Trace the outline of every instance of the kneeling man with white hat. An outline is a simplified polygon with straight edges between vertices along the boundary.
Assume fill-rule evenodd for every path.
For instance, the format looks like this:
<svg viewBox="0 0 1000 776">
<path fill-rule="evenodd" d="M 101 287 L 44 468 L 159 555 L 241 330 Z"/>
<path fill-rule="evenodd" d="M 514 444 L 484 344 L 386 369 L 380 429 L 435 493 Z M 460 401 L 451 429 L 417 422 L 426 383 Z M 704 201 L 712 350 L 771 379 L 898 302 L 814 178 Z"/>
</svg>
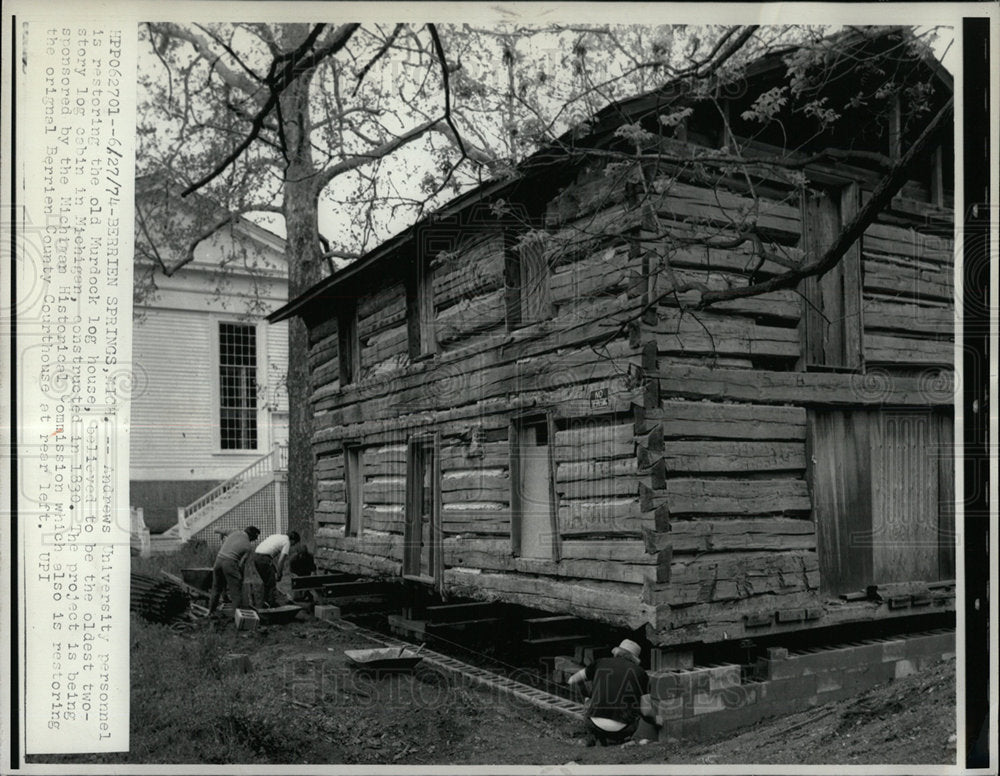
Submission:
<svg viewBox="0 0 1000 776">
<path fill-rule="evenodd" d="M 612 657 L 598 659 L 569 677 L 568 684 L 572 685 L 587 681 L 590 685 L 590 700 L 585 716 L 589 745 L 599 742 L 603 746 L 622 743 L 630 739 L 637 729 L 644 709 L 651 708 L 648 697 L 649 681 L 647 673 L 641 666 L 641 646 L 630 639 L 626 639 L 612 650 Z"/>
</svg>

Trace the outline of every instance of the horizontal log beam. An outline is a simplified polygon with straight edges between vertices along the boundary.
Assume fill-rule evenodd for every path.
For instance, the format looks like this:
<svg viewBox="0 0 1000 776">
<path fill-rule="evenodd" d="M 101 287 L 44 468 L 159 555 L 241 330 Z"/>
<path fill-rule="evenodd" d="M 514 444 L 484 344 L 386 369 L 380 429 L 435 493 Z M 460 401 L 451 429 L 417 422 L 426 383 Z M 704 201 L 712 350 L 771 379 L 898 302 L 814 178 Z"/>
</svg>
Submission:
<svg viewBox="0 0 1000 776">
<path fill-rule="evenodd" d="M 581 616 L 635 629 L 653 622 L 655 608 L 641 601 L 642 586 L 611 583 L 565 581 L 551 578 L 489 573 L 470 573 L 451 569 L 444 572 L 444 589 L 457 595 L 482 600 L 503 600 L 557 613 Z"/>
<path fill-rule="evenodd" d="M 703 440 L 668 440 L 662 455 L 668 474 L 673 475 L 680 473 L 730 473 L 753 472 L 794 471 L 806 469 L 804 442 L 759 442 Z"/>
<path fill-rule="evenodd" d="M 672 516 L 684 514 L 712 514 L 722 516 L 762 515 L 772 513 L 807 512 L 812 508 L 807 483 L 801 479 L 785 478 L 763 479 L 739 479 L 733 478 L 715 479 L 678 478 L 668 480 L 665 489 L 644 491 L 640 496 L 640 505 L 654 508 L 663 502 L 668 506 Z"/>
<path fill-rule="evenodd" d="M 899 375 L 859 375 L 855 374 L 784 372 L 761 370 L 746 370 L 689 366 L 678 366 L 658 375 L 661 392 L 666 396 L 778 404 L 873 406 L 884 405 L 931 405 L 950 406 L 951 398 L 946 390 L 927 390 L 928 383 L 938 385 L 954 380 L 950 370 L 941 370 L 937 377 L 925 375 L 919 378 Z"/>
</svg>

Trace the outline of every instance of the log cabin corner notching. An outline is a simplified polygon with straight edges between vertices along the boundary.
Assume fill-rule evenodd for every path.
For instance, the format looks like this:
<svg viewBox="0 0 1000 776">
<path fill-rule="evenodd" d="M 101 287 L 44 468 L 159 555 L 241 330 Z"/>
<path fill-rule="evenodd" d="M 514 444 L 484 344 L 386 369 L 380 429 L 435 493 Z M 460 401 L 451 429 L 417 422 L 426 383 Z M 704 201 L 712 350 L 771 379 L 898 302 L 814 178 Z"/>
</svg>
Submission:
<svg viewBox="0 0 1000 776">
<path fill-rule="evenodd" d="M 668 88 L 606 109 L 574 152 L 539 151 L 514 179 L 482 185 L 321 283 L 271 316 L 272 321 L 300 314 L 309 328 L 316 479 L 317 557 L 323 567 L 423 581 L 443 594 L 516 603 L 638 629 L 659 645 L 707 642 L 953 608 L 954 544 L 951 132 L 942 132 L 920 168 L 832 272 L 792 289 L 728 301 L 694 312 L 691 293 L 740 285 L 784 270 L 776 262 L 820 251 L 867 198 L 883 173 L 875 163 L 820 160 L 805 166 L 806 187 L 756 167 L 757 227 L 773 251 L 761 262 L 751 241 L 728 248 L 677 239 L 746 211 L 753 203 L 739 175 L 708 186 L 686 166 L 655 160 L 640 165 L 649 193 L 637 199 L 632 175 L 610 175 L 603 150 L 615 147 L 614 129 L 626 121 L 655 122 Z M 694 107 L 681 133 L 657 141 L 669 151 L 713 146 L 713 113 Z M 900 135 L 889 131 L 860 149 L 893 157 Z M 749 82 L 779 77 L 780 59 L 750 66 Z M 885 601 L 862 593 L 873 585 L 911 593 Z M 934 74 L 938 102 L 950 96 L 950 80 Z M 662 294 L 667 272 L 684 293 Z M 766 156 L 781 151 L 759 140 L 754 147 Z M 745 109 L 734 96 L 730 116 Z"/>
</svg>

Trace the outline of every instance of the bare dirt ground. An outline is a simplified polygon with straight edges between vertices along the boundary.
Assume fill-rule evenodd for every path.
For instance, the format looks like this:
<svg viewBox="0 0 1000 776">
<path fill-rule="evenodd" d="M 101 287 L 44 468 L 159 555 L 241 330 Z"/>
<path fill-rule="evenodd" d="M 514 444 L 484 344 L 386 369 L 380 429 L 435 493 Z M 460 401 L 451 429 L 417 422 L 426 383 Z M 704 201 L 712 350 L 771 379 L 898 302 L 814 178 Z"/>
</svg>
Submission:
<svg viewBox="0 0 1000 776">
<path fill-rule="evenodd" d="M 376 646 L 368 638 L 310 619 L 254 632 L 237 632 L 230 621 L 201 621 L 177 630 L 132 619 L 131 751 L 127 754 L 32 759 L 37 762 L 174 763 L 330 763 L 402 765 L 461 764 L 650 764 L 739 764 L 772 763 L 805 764 L 942 764 L 955 762 L 955 662 L 944 662 L 923 673 L 885 684 L 855 698 L 761 724 L 714 741 L 684 745 L 655 743 L 585 748 L 574 720 L 465 683 L 459 678 L 421 666 L 413 673 L 370 678 L 349 670 L 343 650 Z M 225 666 L 230 653 L 248 654 L 254 668 L 250 674 L 230 674 Z"/>
</svg>

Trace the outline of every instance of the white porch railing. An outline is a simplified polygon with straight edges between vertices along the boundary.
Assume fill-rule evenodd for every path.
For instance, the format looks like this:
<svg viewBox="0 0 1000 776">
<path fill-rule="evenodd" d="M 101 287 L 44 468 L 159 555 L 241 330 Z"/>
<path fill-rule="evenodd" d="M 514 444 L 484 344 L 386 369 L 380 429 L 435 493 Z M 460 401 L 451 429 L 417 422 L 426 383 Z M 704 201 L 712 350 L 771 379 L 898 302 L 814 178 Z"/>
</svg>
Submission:
<svg viewBox="0 0 1000 776">
<path fill-rule="evenodd" d="M 177 535 L 185 543 L 204 526 L 197 525 L 198 517 L 208 512 L 215 503 L 245 483 L 274 472 L 287 471 L 288 447 L 276 445 L 272 450 L 255 461 L 242 470 L 186 506 L 177 508 Z"/>
<path fill-rule="evenodd" d="M 141 557 L 145 558 L 150 556 L 151 552 L 151 543 L 150 532 L 144 521 L 144 512 L 142 508 L 130 507 L 131 531 L 131 544 L 139 550 Z"/>
</svg>

